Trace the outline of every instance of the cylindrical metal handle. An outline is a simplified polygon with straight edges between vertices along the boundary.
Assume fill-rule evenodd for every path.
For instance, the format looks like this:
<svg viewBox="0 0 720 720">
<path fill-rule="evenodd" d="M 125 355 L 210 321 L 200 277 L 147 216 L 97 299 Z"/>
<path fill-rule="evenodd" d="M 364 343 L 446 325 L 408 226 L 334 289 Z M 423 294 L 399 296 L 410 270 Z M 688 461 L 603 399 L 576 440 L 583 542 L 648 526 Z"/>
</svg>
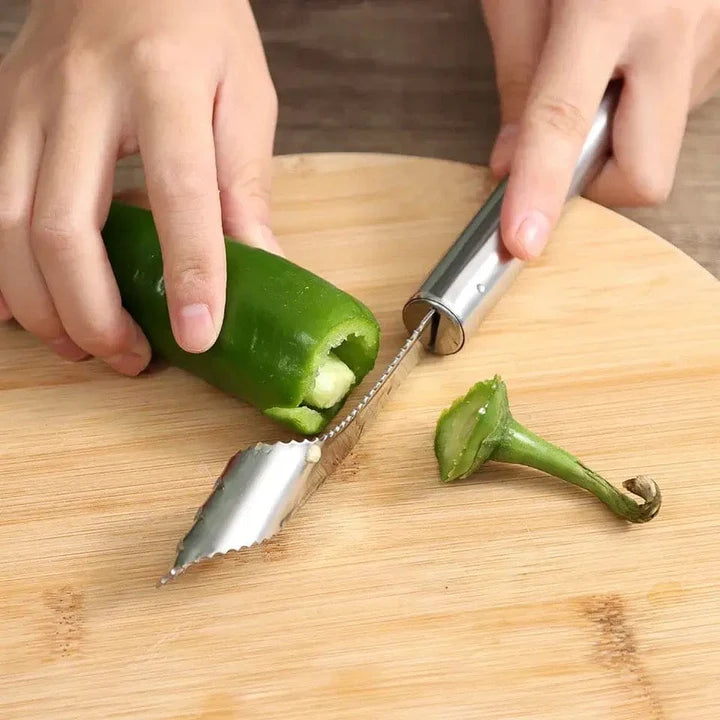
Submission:
<svg viewBox="0 0 720 720">
<path fill-rule="evenodd" d="M 408 301 L 403 310 L 404 323 L 409 331 L 413 331 L 430 310 L 436 310 L 431 332 L 424 337 L 423 342 L 430 351 L 439 354 L 453 354 L 461 349 L 468 334 L 472 333 L 519 273 L 525 263 L 510 255 L 504 246 L 499 233 L 500 212 L 507 181 L 502 181 L 427 278 L 417 293 Z M 567 199 L 579 194 L 603 165 L 611 150 L 611 126 L 620 91 L 619 81 L 613 81 L 608 87 L 582 149 L 575 169 Z"/>
</svg>

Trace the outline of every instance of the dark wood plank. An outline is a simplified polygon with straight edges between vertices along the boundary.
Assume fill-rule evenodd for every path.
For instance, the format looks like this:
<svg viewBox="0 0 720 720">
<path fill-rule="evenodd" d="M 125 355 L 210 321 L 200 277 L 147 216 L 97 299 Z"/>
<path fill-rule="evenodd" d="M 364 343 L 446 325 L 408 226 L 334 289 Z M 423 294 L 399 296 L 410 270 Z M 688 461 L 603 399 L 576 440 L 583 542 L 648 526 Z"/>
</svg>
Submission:
<svg viewBox="0 0 720 720">
<path fill-rule="evenodd" d="M 281 103 L 276 146 L 277 154 L 326 151 L 359 151 L 386 152 L 447 158 L 474 163 L 486 163 L 499 120 L 492 57 L 477 0 L 257 0 L 253 3 Z M 672 242 L 720 278 L 720 97 L 715 98 L 691 116 L 671 198 L 660 208 L 619 210 Z M 0 0 L 0 52 L 7 48 L 25 12 L 26 0 Z M 119 164 L 118 186 L 126 186 L 137 180 L 136 159 Z"/>
<path fill-rule="evenodd" d="M 307 2 L 254 2 L 271 69 L 281 101 L 277 146 L 277 152 L 344 150 L 390 152 L 449 158 L 478 163 L 487 158 L 497 124 L 497 107 L 488 41 L 476 0 L 367 2 L 318 0 Z"/>
</svg>

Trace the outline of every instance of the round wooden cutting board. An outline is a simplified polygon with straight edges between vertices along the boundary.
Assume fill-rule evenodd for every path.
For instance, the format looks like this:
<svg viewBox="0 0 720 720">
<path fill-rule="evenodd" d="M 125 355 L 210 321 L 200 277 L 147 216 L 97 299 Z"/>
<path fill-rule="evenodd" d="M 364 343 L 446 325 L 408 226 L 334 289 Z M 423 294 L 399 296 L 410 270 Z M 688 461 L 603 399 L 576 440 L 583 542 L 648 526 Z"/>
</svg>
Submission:
<svg viewBox="0 0 720 720">
<path fill-rule="evenodd" d="M 463 351 L 452 357 L 426 356 L 367 430 L 356 450 L 278 537 L 262 547 L 205 563 L 164 589 L 154 585 L 173 560 L 176 545 L 231 454 L 255 441 L 280 439 L 285 433 L 252 409 L 177 370 L 157 368 L 135 380 L 119 377 L 99 362 L 65 364 L 16 326 L 0 327 L 0 716 L 3 720 L 178 719 L 561 719 L 646 720 L 720 717 L 720 283 L 668 243 L 606 209 L 579 199 L 571 203 L 543 259 L 526 268 Z M 404 339 L 400 308 L 487 196 L 492 186 L 486 170 L 449 162 L 376 155 L 321 155 L 278 158 L 273 225 L 290 257 L 365 301 L 382 322 L 383 340 L 376 375 Z M 654 476 L 665 495 L 661 514 L 648 525 L 629 526 L 587 493 L 531 470 L 495 465 L 457 486 L 440 484 L 431 443 L 440 411 L 475 382 L 496 373 L 505 377 L 516 419 L 577 455 L 616 484 L 638 473 Z"/>
</svg>

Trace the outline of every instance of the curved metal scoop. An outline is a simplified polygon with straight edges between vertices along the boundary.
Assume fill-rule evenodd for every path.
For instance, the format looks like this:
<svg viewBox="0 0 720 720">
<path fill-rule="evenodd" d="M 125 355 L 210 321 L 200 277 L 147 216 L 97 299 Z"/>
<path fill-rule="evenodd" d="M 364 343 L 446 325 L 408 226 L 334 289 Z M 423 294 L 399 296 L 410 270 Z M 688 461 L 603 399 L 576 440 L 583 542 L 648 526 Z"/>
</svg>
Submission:
<svg viewBox="0 0 720 720">
<path fill-rule="evenodd" d="M 276 534 L 290 517 L 345 458 L 357 443 L 367 422 L 377 414 L 384 400 L 415 366 L 420 356 L 421 346 L 418 341 L 431 324 L 433 313 L 429 311 L 380 378 L 347 417 L 326 434 L 310 440 L 258 444 L 235 455 L 229 462 L 205 504 L 199 509 L 193 526 L 178 547 L 178 553 L 173 568 L 161 579 L 160 584 L 165 584 L 183 572 L 191 565 L 214 556 L 258 544 Z"/>
</svg>

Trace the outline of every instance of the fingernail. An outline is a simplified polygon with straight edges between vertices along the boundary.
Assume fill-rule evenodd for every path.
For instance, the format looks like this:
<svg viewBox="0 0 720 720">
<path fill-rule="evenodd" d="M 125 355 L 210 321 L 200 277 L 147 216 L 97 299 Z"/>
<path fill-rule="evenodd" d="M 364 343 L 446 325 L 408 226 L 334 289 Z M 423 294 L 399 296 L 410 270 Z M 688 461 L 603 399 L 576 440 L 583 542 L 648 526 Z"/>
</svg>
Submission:
<svg viewBox="0 0 720 720">
<path fill-rule="evenodd" d="M 77 362 L 88 357 L 88 354 L 78 346 L 67 336 L 64 336 L 53 340 L 49 343 L 52 349 L 62 358 L 73 362 Z"/>
<path fill-rule="evenodd" d="M 177 332 L 179 344 L 188 352 L 198 353 L 206 351 L 214 344 L 216 337 L 215 329 L 208 305 L 195 303 L 183 307 L 177 315 Z"/>
<path fill-rule="evenodd" d="M 491 153 L 489 163 L 492 170 L 496 175 L 503 175 L 508 172 L 511 158 L 514 148 L 519 129 L 517 124 L 508 124 L 501 127 L 496 138 L 494 146 Z"/>
<path fill-rule="evenodd" d="M 145 368 L 148 362 L 147 357 L 133 352 L 128 352 L 106 358 L 105 362 L 118 372 L 124 375 L 135 376 L 139 375 Z"/>
<path fill-rule="evenodd" d="M 532 210 L 525 217 L 521 223 L 516 233 L 515 238 L 517 245 L 521 247 L 529 259 L 534 259 L 540 256 L 547 242 L 550 229 L 550 223 L 546 216 L 537 210 Z"/>
</svg>

